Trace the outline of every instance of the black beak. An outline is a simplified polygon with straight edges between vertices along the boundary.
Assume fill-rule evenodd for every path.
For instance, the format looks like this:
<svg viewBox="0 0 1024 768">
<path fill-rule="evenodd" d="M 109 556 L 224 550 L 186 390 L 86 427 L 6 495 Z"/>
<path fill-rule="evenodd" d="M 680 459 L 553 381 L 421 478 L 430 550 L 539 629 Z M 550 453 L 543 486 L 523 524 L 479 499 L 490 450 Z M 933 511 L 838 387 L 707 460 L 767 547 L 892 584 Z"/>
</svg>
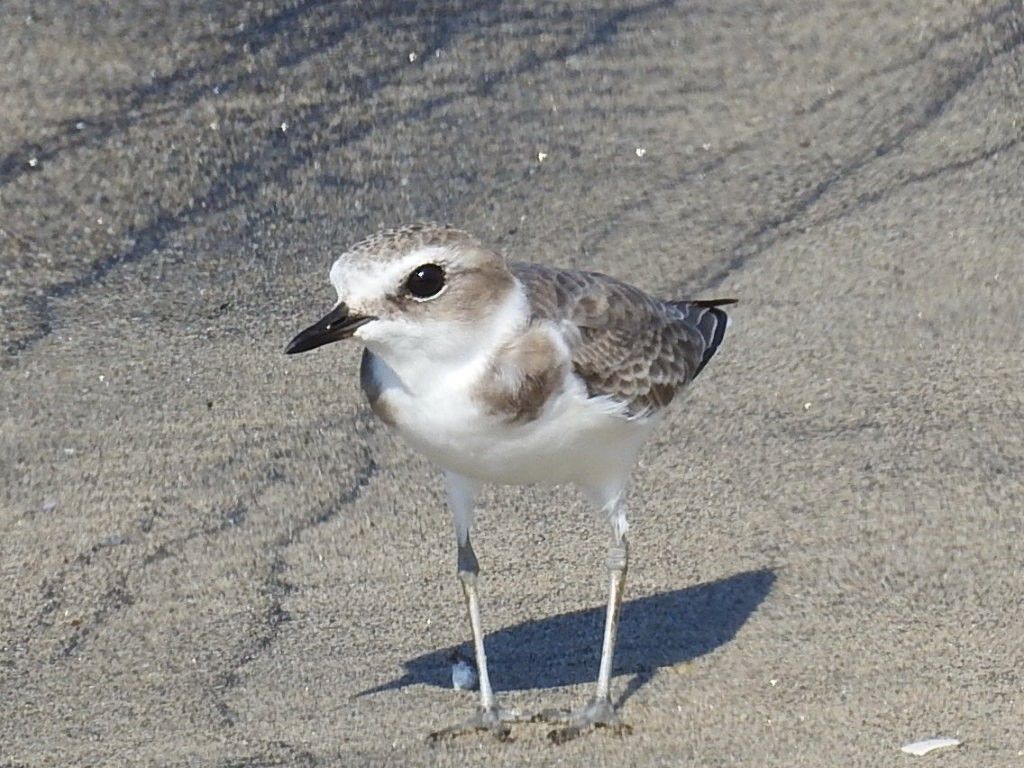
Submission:
<svg viewBox="0 0 1024 768">
<path fill-rule="evenodd" d="M 294 354 L 308 351 L 324 345 L 351 337 L 358 328 L 376 318 L 370 316 L 350 314 L 347 306 L 343 303 L 339 303 L 335 308 L 315 324 L 297 334 L 288 345 L 285 350 L 285 354 Z"/>
</svg>

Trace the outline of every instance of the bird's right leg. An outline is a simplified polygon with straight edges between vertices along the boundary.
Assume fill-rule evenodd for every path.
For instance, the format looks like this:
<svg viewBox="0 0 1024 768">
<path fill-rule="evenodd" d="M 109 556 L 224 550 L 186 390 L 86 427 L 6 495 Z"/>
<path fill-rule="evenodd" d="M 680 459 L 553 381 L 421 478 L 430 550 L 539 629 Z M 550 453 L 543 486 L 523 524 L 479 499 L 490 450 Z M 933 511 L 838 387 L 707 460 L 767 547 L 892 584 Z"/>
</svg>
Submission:
<svg viewBox="0 0 1024 768">
<path fill-rule="evenodd" d="M 456 528 L 458 577 L 460 581 L 470 619 L 479 684 L 480 704 L 475 715 L 463 723 L 432 733 L 428 739 L 438 740 L 482 730 L 489 731 L 503 740 L 509 736 L 509 723 L 529 721 L 513 710 L 505 710 L 498 706 L 489 680 L 477 586 L 479 570 L 478 562 L 469 537 L 469 531 L 472 521 L 473 502 L 479 487 L 475 482 L 462 476 L 447 473 L 449 503 L 452 508 Z"/>
</svg>

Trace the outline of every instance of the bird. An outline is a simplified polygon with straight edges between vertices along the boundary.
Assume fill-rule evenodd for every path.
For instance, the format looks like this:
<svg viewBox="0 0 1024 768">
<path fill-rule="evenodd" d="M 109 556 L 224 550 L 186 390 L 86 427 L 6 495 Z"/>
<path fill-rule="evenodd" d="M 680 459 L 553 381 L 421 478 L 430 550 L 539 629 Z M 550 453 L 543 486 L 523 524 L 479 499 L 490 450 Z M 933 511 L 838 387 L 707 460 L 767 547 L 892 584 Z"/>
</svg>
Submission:
<svg viewBox="0 0 1024 768">
<path fill-rule="evenodd" d="M 469 720 L 431 734 L 435 740 L 483 730 L 504 738 L 525 716 L 499 705 L 490 683 L 479 597 L 479 565 L 471 540 L 475 501 L 482 485 L 574 484 L 609 526 L 608 596 L 601 655 L 594 695 L 581 707 L 572 711 L 549 710 L 534 718 L 560 725 L 548 735 L 560 743 L 600 727 L 629 732 L 610 698 L 613 655 L 629 560 L 626 489 L 639 452 L 673 400 L 702 372 L 721 345 L 730 321 L 722 307 L 736 300 L 661 300 L 605 274 L 509 260 L 466 231 L 447 225 L 418 223 L 381 231 L 353 245 L 335 259 L 328 275 L 339 300 L 320 320 L 295 335 L 284 350 L 290 356 L 349 338 L 363 345 L 359 383 L 375 416 L 442 470 L 454 526 L 456 570 L 468 613 L 478 678 L 479 705 Z"/>
</svg>

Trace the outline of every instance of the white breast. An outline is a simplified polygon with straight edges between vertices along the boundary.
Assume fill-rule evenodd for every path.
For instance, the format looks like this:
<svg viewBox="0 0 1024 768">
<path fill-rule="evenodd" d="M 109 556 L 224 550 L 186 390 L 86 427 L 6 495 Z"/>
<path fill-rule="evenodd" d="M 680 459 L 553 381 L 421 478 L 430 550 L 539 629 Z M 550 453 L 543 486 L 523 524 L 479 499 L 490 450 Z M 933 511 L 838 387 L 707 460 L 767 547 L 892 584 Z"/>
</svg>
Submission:
<svg viewBox="0 0 1024 768">
<path fill-rule="evenodd" d="M 592 485 L 603 484 L 604 478 L 628 473 L 641 446 L 655 424 L 655 419 L 629 420 L 618 414 L 616 408 L 598 399 L 588 398 L 581 381 L 569 373 L 560 392 L 550 399 L 536 419 L 523 423 L 510 423 L 485 411 L 471 392 L 480 368 L 471 365 L 436 376 L 431 385 L 413 394 L 381 358 L 373 358 L 372 369 L 388 413 L 398 432 L 416 449 L 443 468 L 487 482 L 514 484 L 575 482 Z"/>
</svg>

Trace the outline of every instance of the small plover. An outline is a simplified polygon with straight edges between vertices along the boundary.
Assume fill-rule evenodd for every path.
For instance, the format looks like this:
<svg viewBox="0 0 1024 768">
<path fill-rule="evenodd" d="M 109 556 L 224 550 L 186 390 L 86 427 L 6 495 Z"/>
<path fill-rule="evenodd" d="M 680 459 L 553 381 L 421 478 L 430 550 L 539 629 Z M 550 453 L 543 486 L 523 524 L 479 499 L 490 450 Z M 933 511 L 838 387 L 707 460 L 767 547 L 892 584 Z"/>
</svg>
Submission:
<svg viewBox="0 0 1024 768">
<path fill-rule="evenodd" d="M 517 713 L 498 707 L 489 679 L 477 587 L 478 563 L 470 540 L 475 498 L 482 484 L 573 483 L 606 518 L 611 529 L 609 596 L 596 692 L 585 706 L 561 719 L 565 727 L 551 734 L 559 742 L 595 726 L 626 729 L 612 705 L 610 692 L 613 652 L 628 562 L 625 488 L 640 449 L 675 396 L 702 371 L 721 343 L 729 321 L 721 306 L 734 300 L 687 301 L 661 300 L 606 275 L 507 260 L 466 232 L 443 226 L 418 224 L 380 232 L 339 255 L 329 273 L 339 301 L 322 319 L 294 337 L 285 350 L 291 355 L 350 337 L 362 343 L 361 386 L 375 414 L 444 471 L 457 545 L 457 569 L 470 617 L 481 705 L 467 723 L 433 734 L 440 737 L 483 728 L 504 736 Z"/>
</svg>

